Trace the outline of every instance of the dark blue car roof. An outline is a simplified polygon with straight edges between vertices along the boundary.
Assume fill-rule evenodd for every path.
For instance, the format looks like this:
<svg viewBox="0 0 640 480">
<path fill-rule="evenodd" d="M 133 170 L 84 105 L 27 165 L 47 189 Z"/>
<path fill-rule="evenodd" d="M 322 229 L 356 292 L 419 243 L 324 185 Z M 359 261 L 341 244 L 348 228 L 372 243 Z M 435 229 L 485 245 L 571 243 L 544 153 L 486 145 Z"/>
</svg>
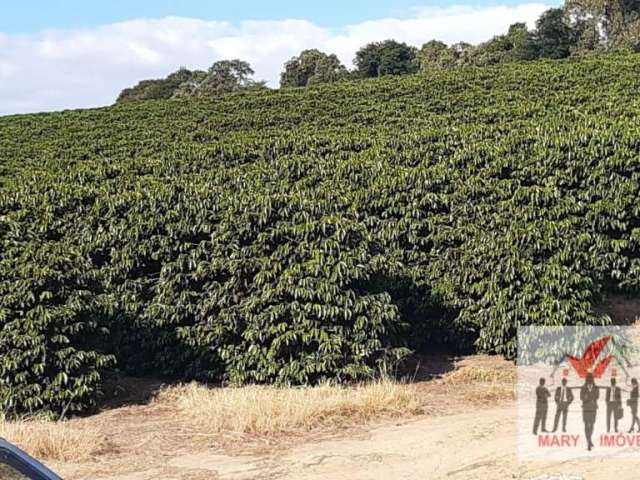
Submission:
<svg viewBox="0 0 640 480">
<path fill-rule="evenodd" d="M 0 437 L 0 463 L 7 464 L 27 477 L 31 480 L 62 480 L 61 478 L 42 464 L 17 447 L 8 442 Z"/>
</svg>

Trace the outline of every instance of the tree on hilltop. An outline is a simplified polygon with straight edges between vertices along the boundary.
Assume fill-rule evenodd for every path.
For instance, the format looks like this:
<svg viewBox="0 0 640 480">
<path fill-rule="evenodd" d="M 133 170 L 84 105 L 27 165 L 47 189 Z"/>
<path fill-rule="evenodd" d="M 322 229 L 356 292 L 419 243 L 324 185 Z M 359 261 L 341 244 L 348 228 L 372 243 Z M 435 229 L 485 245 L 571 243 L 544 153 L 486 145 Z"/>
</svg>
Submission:
<svg viewBox="0 0 640 480">
<path fill-rule="evenodd" d="M 334 82 L 347 77 L 347 70 L 335 54 L 327 54 L 316 49 L 309 49 L 302 52 L 285 63 L 284 70 L 280 76 L 280 87 L 302 87 L 315 84 Z"/>
<path fill-rule="evenodd" d="M 386 41 L 370 43 L 358 50 L 354 62 L 357 71 L 361 77 L 376 77 L 388 75 L 399 75 L 415 73 L 419 70 L 419 64 L 417 60 L 417 56 L 418 50 L 414 47 L 392 40 L 384 40 Z"/>
<path fill-rule="evenodd" d="M 197 86 L 195 90 L 195 96 L 218 96 L 222 94 L 243 90 L 266 89 L 266 82 L 262 81 L 256 81 L 251 78 L 255 73 L 248 62 L 237 59 L 232 60 L 222 60 L 214 63 L 209 69 L 207 74 Z"/>
<path fill-rule="evenodd" d="M 543 58 L 559 59 L 568 57 L 571 53 L 573 48 L 577 46 L 578 42 L 579 33 L 569 22 L 564 10 L 560 8 L 546 10 L 536 22 L 535 41 L 539 51 L 539 56 Z"/>
<path fill-rule="evenodd" d="M 190 81 L 201 72 L 189 70 L 182 66 L 178 71 L 172 73 L 163 79 L 157 79 L 143 80 L 133 87 L 127 88 L 122 91 L 117 98 L 116 103 L 120 103 L 130 101 L 158 99 L 167 99 L 172 97 L 182 84 Z"/>
<path fill-rule="evenodd" d="M 592 35 L 594 26 L 599 33 L 600 44 L 606 49 L 624 49 L 636 51 L 640 51 L 640 2 L 636 0 L 567 0 L 564 8 L 567 13 L 577 24 L 590 26 L 586 33 Z"/>
<path fill-rule="evenodd" d="M 193 71 L 182 68 L 163 79 L 141 81 L 134 87 L 123 90 L 116 101 L 118 103 L 137 100 L 166 99 L 180 97 L 215 97 L 227 93 L 246 90 L 253 90 L 266 89 L 266 82 L 252 80 L 254 72 L 249 63 L 238 59 L 217 61 L 206 71 L 197 70 Z"/>
</svg>

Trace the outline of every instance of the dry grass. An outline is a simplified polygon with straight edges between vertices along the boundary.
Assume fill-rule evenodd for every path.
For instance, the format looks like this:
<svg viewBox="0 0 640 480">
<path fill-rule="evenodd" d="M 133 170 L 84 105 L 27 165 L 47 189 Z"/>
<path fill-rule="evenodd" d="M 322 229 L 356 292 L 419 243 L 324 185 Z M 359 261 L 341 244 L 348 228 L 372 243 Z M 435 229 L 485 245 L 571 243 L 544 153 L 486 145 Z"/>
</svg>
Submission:
<svg viewBox="0 0 640 480">
<path fill-rule="evenodd" d="M 106 439 L 99 433 L 98 429 L 88 429 L 84 428 L 81 430 L 71 426 L 68 422 L 58 422 L 36 419 L 11 421 L 0 420 L 0 436 L 6 439 L 40 460 L 49 461 L 78 462 L 90 459 L 106 447 Z"/>
<path fill-rule="evenodd" d="M 514 372 L 506 370 L 499 370 L 494 368 L 483 366 L 474 366 L 472 367 L 465 367 L 454 371 L 445 377 L 448 383 L 462 384 L 483 383 L 490 383 L 498 385 L 504 385 L 511 386 L 515 380 Z"/>
<path fill-rule="evenodd" d="M 326 385 L 302 388 L 281 388 L 265 386 L 254 386 L 234 388 L 213 388 L 195 383 L 177 386 L 165 386 L 156 394 L 160 382 L 147 382 L 143 379 L 127 379 L 125 392 L 118 402 L 95 415 L 58 422 L 34 419 L 11 422 L 0 420 L 0 434 L 32 455 L 59 470 L 68 478 L 77 479 L 107 477 L 115 473 L 143 470 L 150 465 L 160 465 L 165 457 L 207 449 L 224 447 L 224 451 L 250 453 L 282 450 L 283 446 L 335 434 L 346 429 L 356 434 L 362 431 L 360 427 L 385 419 L 400 421 L 426 413 L 430 415 L 453 414 L 475 408 L 480 409 L 512 399 L 515 385 L 515 369 L 512 363 L 497 357 L 479 355 L 454 359 L 429 358 L 423 360 L 413 383 L 399 382 L 388 379 L 359 385 L 344 386 Z"/>
<path fill-rule="evenodd" d="M 456 368 L 442 378 L 443 388 L 456 392 L 456 401 L 471 406 L 491 405 L 500 402 L 514 400 L 516 395 L 516 370 L 514 364 L 496 356 L 478 355 L 470 359 L 466 358 L 456 363 Z"/>
<path fill-rule="evenodd" d="M 283 388 L 268 386 L 252 386 L 237 388 L 211 388 L 193 383 L 165 389 L 158 395 L 156 402 L 173 406 L 180 415 L 191 420 L 212 434 L 237 434 L 272 435 L 313 430 L 319 428 L 338 428 L 359 425 L 376 418 L 390 418 L 410 415 L 423 412 L 418 392 L 414 385 L 385 380 L 348 387 L 327 385 L 302 388 Z"/>
</svg>

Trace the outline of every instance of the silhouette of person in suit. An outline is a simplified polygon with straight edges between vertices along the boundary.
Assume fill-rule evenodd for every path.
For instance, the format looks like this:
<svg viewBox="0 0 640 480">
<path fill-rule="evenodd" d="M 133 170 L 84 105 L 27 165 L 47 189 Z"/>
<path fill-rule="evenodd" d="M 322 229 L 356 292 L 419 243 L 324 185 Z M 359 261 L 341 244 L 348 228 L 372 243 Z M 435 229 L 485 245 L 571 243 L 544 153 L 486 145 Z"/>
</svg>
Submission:
<svg viewBox="0 0 640 480">
<path fill-rule="evenodd" d="M 574 398 L 572 391 L 567 385 L 567 379 L 563 378 L 560 386 L 556 388 L 554 399 L 556 406 L 556 410 L 554 422 L 553 432 L 556 432 L 558 428 L 560 419 L 562 416 L 562 431 L 566 433 L 566 425 L 569 405 L 573 402 Z"/>
<path fill-rule="evenodd" d="M 627 401 L 627 405 L 630 407 L 632 420 L 631 429 L 630 427 L 629 433 L 634 432 L 635 425 L 638 424 L 638 430 L 640 433 L 640 420 L 638 417 L 638 409 L 639 393 L 638 382 L 636 378 L 632 378 L 631 382 L 632 386 L 632 389 L 630 393 L 630 397 Z"/>
<path fill-rule="evenodd" d="M 599 398 L 599 391 L 592 373 L 588 373 L 584 383 L 580 390 L 580 398 L 582 402 L 582 408 L 583 420 L 585 428 L 585 434 L 588 444 L 588 451 L 593 448 L 592 436 L 598 407 L 597 402 Z"/>
<path fill-rule="evenodd" d="M 618 433 L 618 421 L 621 417 L 620 413 L 622 409 L 621 390 L 620 388 L 616 386 L 616 378 L 611 378 L 611 386 L 606 389 L 606 398 L 607 432 L 610 433 L 611 419 L 613 416 L 614 432 Z"/>
<path fill-rule="evenodd" d="M 542 432 L 547 433 L 546 426 L 548 407 L 548 399 L 550 396 L 550 392 L 545 386 L 545 378 L 539 378 L 539 385 L 536 389 L 536 408 L 533 429 L 533 434 L 537 436 L 540 426 Z"/>
</svg>

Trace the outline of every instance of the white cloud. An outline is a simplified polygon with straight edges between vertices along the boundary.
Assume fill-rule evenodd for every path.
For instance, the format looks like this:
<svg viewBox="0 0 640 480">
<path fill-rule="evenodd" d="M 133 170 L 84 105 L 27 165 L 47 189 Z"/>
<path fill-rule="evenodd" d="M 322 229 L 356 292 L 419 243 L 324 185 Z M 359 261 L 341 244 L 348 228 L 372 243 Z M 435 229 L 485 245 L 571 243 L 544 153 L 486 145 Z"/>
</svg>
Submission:
<svg viewBox="0 0 640 480">
<path fill-rule="evenodd" d="M 461 41 L 476 43 L 503 32 L 514 22 L 525 21 L 532 27 L 538 15 L 551 6 L 540 3 L 526 3 L 517 6 L 416 8 L 404 17 L 372 20 L 335 29 L 326 29 L 306 20 L 248 21 L 235 25 L 230 23 L 178 17 L 134 20 L 82 30 L 50 30 L 31 35 L 13 35 L 0 32 L 0 115 L 4 114 L 99 106 L 112 103 L 120 90 L 142 79 L 164 76 L 182 65 L 192 68 L 205 68 L 220 58 L 241 58 L 251 63 L 258 79 L 266 79 L 271 86 L 277 86 L 279 74 L 284 62 L 306 48 L 316 48 L 337 54 L 348 67 L 357 49 L 368 42 L 392 38 L 418 46 L 434 37 L 449 43 Z"/>
</svg>

